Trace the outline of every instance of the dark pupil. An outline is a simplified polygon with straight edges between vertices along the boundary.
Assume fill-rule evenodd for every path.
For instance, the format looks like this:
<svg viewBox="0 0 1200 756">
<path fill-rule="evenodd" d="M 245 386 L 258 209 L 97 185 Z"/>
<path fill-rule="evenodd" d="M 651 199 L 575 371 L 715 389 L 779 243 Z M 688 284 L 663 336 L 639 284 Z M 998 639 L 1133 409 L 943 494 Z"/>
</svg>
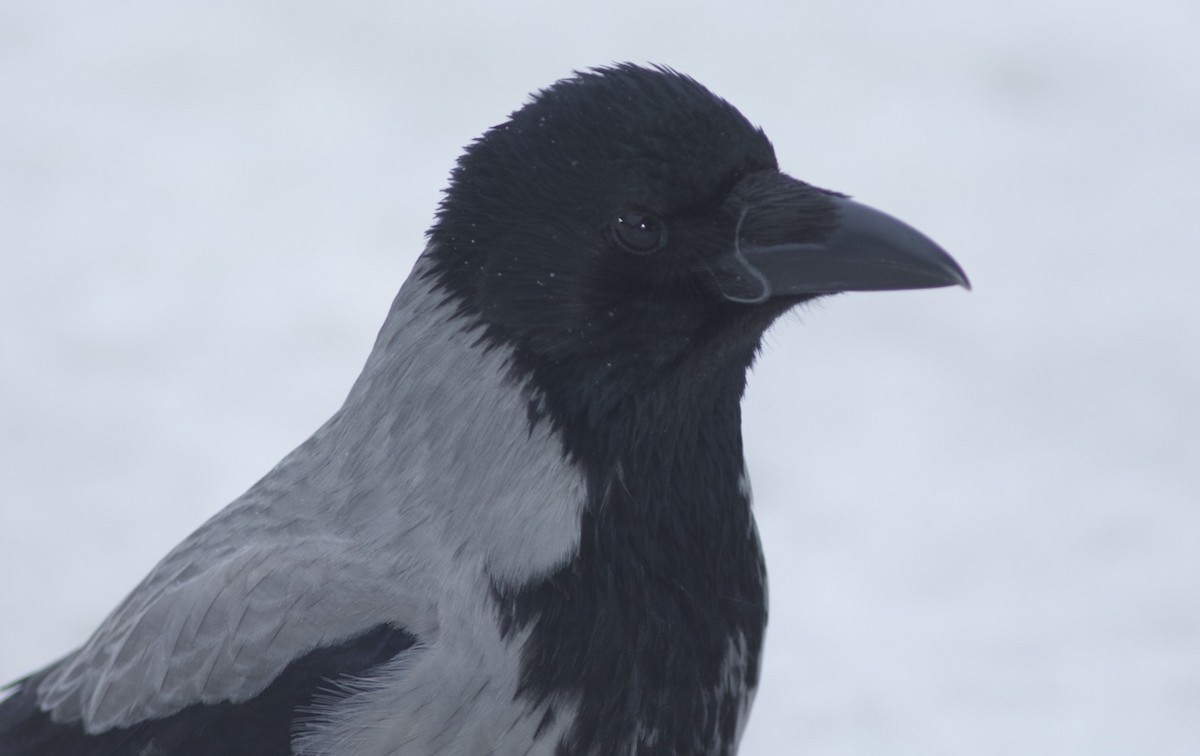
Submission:
<svg viewBox="0 0 1200 756">
<path fill-rule="evenodd" d="M 634 211 L 628 211 L 617 219 L 616 231 L 619 241 L 633 252 L 647 252 L 652 251 L 658 246 L 660 239 L 660 229 L 657 220 L 650 216 Z"/>
</svg>

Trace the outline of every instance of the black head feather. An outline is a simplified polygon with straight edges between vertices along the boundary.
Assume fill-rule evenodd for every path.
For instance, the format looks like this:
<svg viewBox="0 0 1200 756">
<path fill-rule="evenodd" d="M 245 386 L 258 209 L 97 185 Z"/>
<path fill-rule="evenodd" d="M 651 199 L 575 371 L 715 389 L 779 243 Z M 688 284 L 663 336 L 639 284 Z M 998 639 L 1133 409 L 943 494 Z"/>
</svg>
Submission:
<svg viewBox="0 0 1200 756">
<path fill-rule="evenodd" d="M 711 263 L 734 243 L 739 217 L 730 193 L 746 175 L 779 170 L 771 143 L 739 111 L 692 79 L 666 68 L 645 68 L 627 64 L 585 72 L 554 84 L 470 146 L 459 162 L 430 235 L 436 261 L 435 274 L 469 311 L 484 318 L 497 336 L 517 344 L 537 360 L 599 364 L 619 360 L 633 375 L 664 368 L 747 313 L 723 300 L 712 284 Z M 756 311 L 740 343 L 739 360 L 783 306 Z M 631 247 L 624 231 L 644 234 L 646 221 L 663 237 L 646 252 Z M 819 224 L 822 207 L 815 207 L 814 223 Z"/>
</svg>

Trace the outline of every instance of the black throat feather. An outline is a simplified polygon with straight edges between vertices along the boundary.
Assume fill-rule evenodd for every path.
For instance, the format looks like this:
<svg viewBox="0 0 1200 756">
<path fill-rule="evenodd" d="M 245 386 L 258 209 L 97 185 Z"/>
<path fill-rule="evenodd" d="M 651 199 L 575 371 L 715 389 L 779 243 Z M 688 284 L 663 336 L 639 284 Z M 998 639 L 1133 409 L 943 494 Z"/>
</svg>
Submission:
<svg viewBox="0 0 1200 756">
<path fill-rule="evenodd" d="M 574 703 L 575 724 L 559 747 L 561 754 L 642 753 L 685 754 L 733 754 L 744 711 L 756 683 L 766 615 L 764 564 L 744 484 L 740 406 L 746 372 L 757 347 L 758 323 L 745 330 L 754 338 L 732 339 L 728 324 L 707 348 L 695 348 L 670 369 L 622 373 L 605 359 L 552 363 L 519 351 L 515 367 L 542 392 L 543 401 L 531 406 L 531 422 L 552 422 L 563 439 L 565 453 L 585 469 L 589 501 L 582 516 L 579 555 L 550 576 L 517 589 L 495 588 L 503 632 L 531 631 L 524 649 L 520 696 L 540 704 Z"/>
</svg>

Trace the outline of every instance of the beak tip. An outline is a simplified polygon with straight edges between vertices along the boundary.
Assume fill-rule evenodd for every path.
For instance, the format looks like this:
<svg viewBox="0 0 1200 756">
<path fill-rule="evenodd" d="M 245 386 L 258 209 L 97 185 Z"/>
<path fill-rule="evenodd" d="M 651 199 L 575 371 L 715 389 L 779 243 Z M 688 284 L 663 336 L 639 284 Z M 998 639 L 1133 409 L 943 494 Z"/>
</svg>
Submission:
<svg viewBox="0 0 1200 756">
<path fill-rule="evenodd" d="M 950 271 L 951 279 L 950 284 L 960 287 L 967 291 L 973 291 L 973 286 L 966 273 L 959 266 L 955 265 Z"/>
</svg>

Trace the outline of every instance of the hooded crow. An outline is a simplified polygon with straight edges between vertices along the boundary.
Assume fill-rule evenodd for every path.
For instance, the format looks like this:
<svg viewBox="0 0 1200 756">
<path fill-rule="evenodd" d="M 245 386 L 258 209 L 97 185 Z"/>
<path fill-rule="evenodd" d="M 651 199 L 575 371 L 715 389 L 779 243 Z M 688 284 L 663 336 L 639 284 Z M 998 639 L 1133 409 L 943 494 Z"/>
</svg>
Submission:
<svg viewBox="0 0 1200 756">
<path fill-rule="evenodd" d="M 76 651 L 18 682 L 0 707 L 0 755 L 172 754 L 417 754 L 582 755 L 735 753 L 757 683 L 766 616 L 765 575 L 743 458 L 739 401 L 764 332 L 785 310 L 836 292 L 968 285 L 962 269 L 930 239 L 887 215 L 781 173 L 769 139 L 732 106 L 674 70 L 624 64 L 587 71 L 554 84 L 468 147 L 457 164 L 421 257 L 393 303 L 361 375 L 337 413 L 267 475 L 170 552 Z"/>
</svg>

